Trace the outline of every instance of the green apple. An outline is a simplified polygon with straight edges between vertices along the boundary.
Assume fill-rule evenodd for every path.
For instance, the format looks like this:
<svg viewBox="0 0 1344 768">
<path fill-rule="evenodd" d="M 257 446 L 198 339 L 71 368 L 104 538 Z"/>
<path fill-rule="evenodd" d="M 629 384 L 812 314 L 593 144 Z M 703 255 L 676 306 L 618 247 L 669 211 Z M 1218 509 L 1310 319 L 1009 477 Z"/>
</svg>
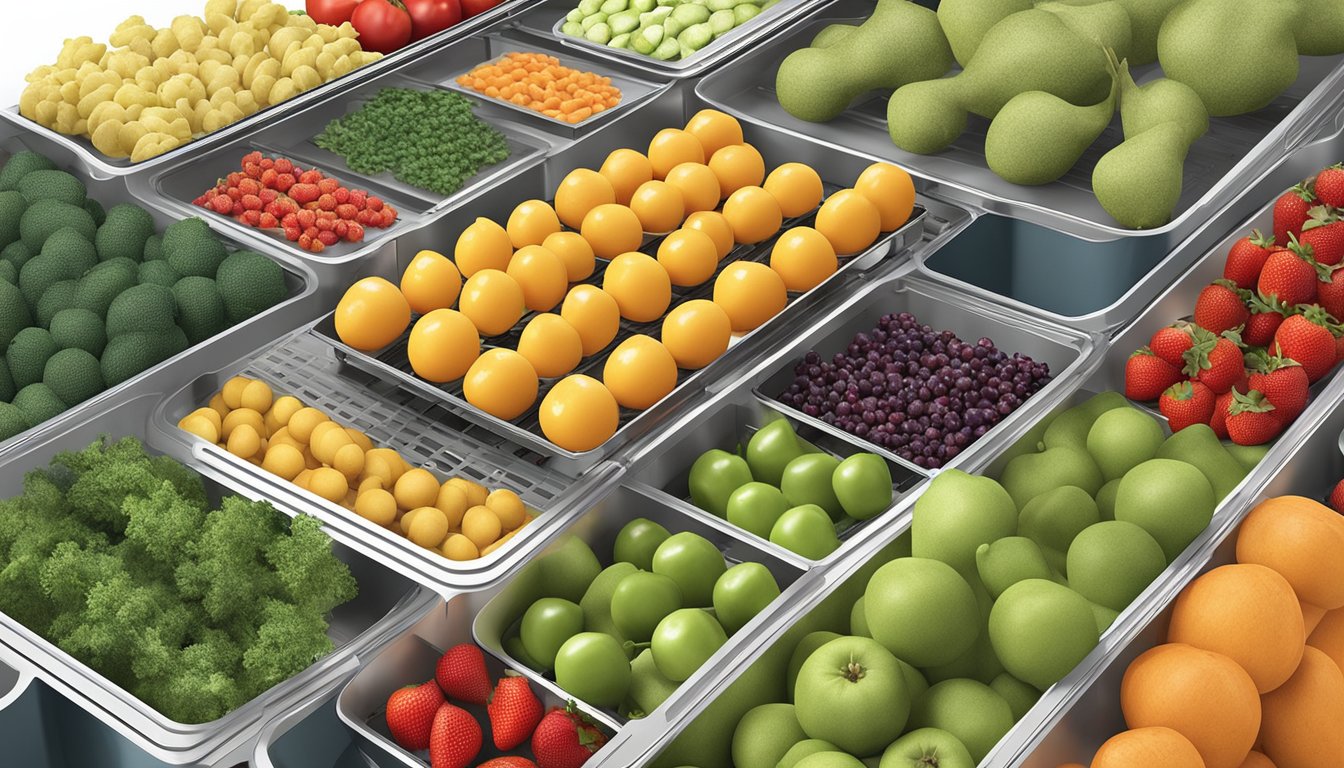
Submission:
<svg viewBox="0 0 1344 768">
<path fill-rule="evenodd" d="M 693 464 L 689 472 L 688 482 L 691 499 L 693 504 L 719 517 L 726 517 L 728 498 L 737 488 L 753 480 L 750 468 L 742 457 L 719 449 L 711 449 L 699 457 Z"/>
<path fill-rule="evenodd" d="M 864 763 L 851 755 L 840 751 L 816 752 L 805 757 L 796 764 L 795 768 L 865 768 Z"/>
<path fill-rule="evenodd" d="M 1039 699 L 1041 695 L 1040 691 L 1004 672 L 994 678 L 990 683 L 990 687 L 1002 697 L 1008 704 L 1012 713 L 1014 720 L 1021 720 Z"/>
<path fill-rule="evenodd" d="M 907 733 L 887 747 L 882 755 L 879 768 L 975 768 L 977 764 L 963 744 L 952 733 L 936 728 L 918 728 Z"/>
<path fill-rule="evenodd" d="M 750 482 L 736 489 L 729 497 L 726 516 L 729 522 L 755 535 L 768 539 L 774 525 L 790 505 L 782 492 L 774 486 L 761 482 Z"/>
<path fill-rule="evenodd" d="M 732 735 L 732 759 L 736 768 L 774 768 L 792 747 L 806 739 L 806 735 L 797 719 L 794 705 L 778 703 L 767 703 L 755 707 L 746 712 L 739 721 Z"/>
<path fill-rule="evenodd" d="M 1223 500 L 1241 483 L 1248 471 L 1223 445 L 1210 426 L 1203 424 L 1193 424 L 1171 435 L 1158 448 L 1154 458 L 1167 458 L 1186 462 L 1200 470 L 1206 477 L 1214 491 L 1216 499 Z"/>
<path fill-rule="evenodd" d="M 675 682 L 683 682 L 691 676 L 728 640 L 721 624 L 706 611 L 696 608 L 683 608 L 670 614 L 660 622 L 654 632 L 651 643 L 655 663 L 662 675 Z"/>
<path fill-rule="evenodd" d="M 667 529 L 655 522 L 642 518 L 637 518 L 627 523 L 618 533 L 613 548 L 613 557 L 614 561 L 630 563 L 640 570 L 651 570 L 653 555 L 657 549 L 670 535 Z"/>
<path fill-rule="evenodd" d="M 637 568 L 630 563 L 618 561 L 601 571 L 596 579 L 592 582 L 579 603 L 584 619 L 584 628 L 589 631 L 597 631 L 607 633 L 622 641 L 628 638 L 619 629 L 612 616 L 612 600 L 616 589 L 623 579 L 638 572 Z"/>
<path fill-rule="evenodd" d="M 1068 568 L 1069 586 L 1087 599 L 1116 611 L 1122 611 L 1165 569 L 1166 561 L 1162 548 L 1143 528 L 1125 521 L 1104 521 L 1088 527 L 1076 537 L 1068 551 Z"/>
<path fill-rule="evenodd" d="M 1170 459 L 1151 459 L 1140 464 L 1124 475 L 1117 490 L 1115 506 L 1116 520 L 1133 523 L 1147 531 L 1161 546 L 1167 563 L 1172 562 L 1210 523 L 1217 502 L 1212 488 L 1204 474 L 1190 464 Z"/>
<path fill-rule="evenodd" d="M 955 469 L 949 469 L 938 473 L 914 505 L 912 523 L 912 551 L 917 557 L 930 558 L 944 562 L 969 579 L 976 571 L 975 554 L 978 546 L 1015 534 L 1017 526 L 1017 510 L 1007 492 L 993 479 L 973 476 Z"/>
<path fill-rule="evenodd" d="M 614 590 L 611 600 L 611 616 L 622 637 L 637 643 L 648 642 L 659 622 L 669 614 L 683 607 L 681 590 L 675 581 L 666 575 L 641 571 L 637 571 L 624 577 Z"/>
<path fill-rule="evenodd" d="M 821 630 L 809 633 L 800 640 L 790 656 L 786 673 L 786 691 L 789 698 L 793 700 L 798 671 L 809 656 L 818 648 L 832 640 L 838 639 L 843 636 L 834 632 Z"/>
<path fill-rule="evenodd" d="M 778 520 L 770 532 L 769 541 L 811 560 L 822 560 L 841 546 L 832 521 L 822 508 L 814 504 L 805 504 L 788 509 Z"/>
<path fill-rule="evenodd" d="M 580 601 L 589 586 L 602 570 L 600 562 L 587 543 L 577 536 L 565 535 L 544 555 L 536 560 L 536 576 L 545 596 L 558 597 L 576 603 Z"/>
<path fill-rule="evenodd" d="M 773 575 L 765 565 L 753 562 L 743 562 L 731 567 L 720 576 L 713 589 L 713 603 L 715 615 L 728 634 L 733 634 L 753 618 L 780 594 L 780 589 Z"/>
<path fill-rule="evenodd" d="M 946 664 L 956 659 L 972 647 L 980 632 L 981 616 L 973 589 L 952 567 L 940 561 L 926 558 L 911 557 L 894 560 L 881 566 L 871 578 L 864 593 L 865 616 L 873 638 L 900 659 L 921 668 Z"/>
<path fill-rule="evenodd" d="M 1091 455 L 1106 480 L 1121 477 L 1134 467 L 1154 457 L 1163 440 L 1163 432 L 1156 419 L 1142 410 L 1130 406 L 1109 410 L 1098 416 L 1088 433 L 1086 451 Z"/>
<path fill-rule="evenodd" d="M 511 634 L 504 638 L 503 645 L 504 651 L 513 659 L 524 666 L 536 670 L 544 670 L 544 667 L 530 656 L 522 642 L 521 637 L 517 634 Z"/>
<path fill-rule="evenodd" d="M 886 460 L 875 454 L 865 452 L 851 455 L 840 462 L 832 477 L 832 485 L 834 493 L 846 515 L 857 520 L 871 519 L 885 511 L 892 505 L 893 493 L 892 477 Z"/>
<path fill-rule="evenodd" d="M 780 484 L 785 468 L 792 460 L 803 454 L 804 450 L 793 427 L 787 419 L 780 417 L 760 428 L 750 439 L 746 447 L 746 461 L 754 478 L 758 481 L 775 486 Z"/>
<path fill-rule="evenodd" d="M 952 679 L 935 684 L 921 697 L 913 703 L 910 718 L 910 725 L 915 728 L 930 727 L 946 731 L 956 736 L 977 763 L 982 760 L 1015 723 L 1008 703 L 988 685 L 970 679 Z"/>
<path fill-rule="evenodd" d="M 1029 579 L 1012 585 L 994 603 L 988 625 L 993 649 L 1007 671 L 1015 677 L 1043 691 L 1068 674 L 1098 644 L 1099 634 L 1090 602 L 1067 587 L 1048 580 Z"/>
<path fill-rule="evenodd" d="M 1052 567 L 1059 571 L 1065 571 L 1065 556 L 1074 538 L 1084 529 L 1100 520 L 1100 514 L 1093 498 L 1081 489 L 1074 486 L 1063 486 L 1040 494 L 1024 506 L 1020 512 L 1018 534 L 1036 541 L 1041 547 Z"/>
<path fill-rule="evenodd" d="M 563 598 L 543 598 L 533 603 L 523 615 L 520 631 L 520 637 L 528 655 L 538 663 L 542 671 L 554 669 L 557 651 L 569 638 L 583 631 L 583 614 L 580 606 Z"/>
<path fill-rule="evenodd" d="M 1036 495 L 1066 485 L 1077 486 L 1093 497 L 1104 483 L 1105 478 L 1088 452 L 1075 448 L 1062 446 L 1048 449 L 1039 453 L 1027 453 L 1013 458 L 1004 468 L 1000 478 L 1001 484 L 1011 497 L 1017 509 L 1022 509 Z"/>
<path fill-rule="evenodd" d="M 838 459 L 830 454 L 800 454 L 785 467 L 779 487 L 792 506 L 813 504 L 823 509 L 833 521 L 841 519 L 845 513 L 833 489 L 832 478 L 840 463 Z"/>
<path fill-rule="evenodd" d="M 560 647 L 555 660 L 556 683 L 567 692 L 581 700 L 598 707 L 615 708 L 625 699 L 631 680 L 631 667 L 621 643 L 611 636 L 600 632 L 582 632 L 571 637 Z"/>
<path fill-rule="evenodd" d="M 691 532 L 679 532 L 666 539 L 657 549 L 652 560 L 652 572 L 670 577 L 681 589 L 683 605 L 690 607 L 709 607 L 712 603 L 712 595 L 715 582 L 726 570 L 726 563 L 722 554 L 708 539 Z"/>
<path fill-rule="evenodd" d="M 678 687 L 678 683 L 668 679 L 658 671 L 651 649 L 645 648 L 630 663 L 631 676 L 629 688 L 629 697 L 639 709 L 647 715 L 655 711 Z"/>
<path fill-rule="evenodd" d="M 851 610 L 850 619 L 850 635 L 872 638 L 871 632 L 868 626 L 864 609 L 864 598 L 862 596 L 854 602 Z"/>
<path fill-rule="evenodd" d="M 1045 448 L 1064 446 L 1086 451 L 1087 435 L 1098 417 L 1109 410 L 1129 407 L 1128 400 L 1118 392 L 1106 391 L 1093 396 L 1087 400 L 1066 410 L 1053 419 L 1045 431 L 1042 442 Z"/>
<path fill-rule="evenodd" d="M 1119 616 L 1119 612 L 1102 605 L 1090 603 L 1096 625 L 1099 634 L 1104 634 Z"/>
<path fill-rule="evenodd" d="M 824 740 L 818 739 L 805 739 L 793 745 L 778 762 L 775 768 L 795 768 L 800 761 L 813 754 L 838 751 L 836 746 Z"/>
<path fill-rule="evenodd" d="M 1030 578 L 1052 579 L 1053 572 L 1040 546 L 1032 539 L 1020 536 L 1009 536 L 979 547 L 976 553 L 977 571 L 982 583 L 991 597 L 996 598 L 1012 584 Z"/>
<path fill-rule="evenodd" d="M 795 703 L 798 720 L 809 737 L 828 741 L 850 754 L 874 755 L 896 738 L 904 728 L 910 705 L 904 674 L 896 658 L 876 641 L 861 637 L 844 637 L 824 644 L 810 655 L 800 669 L 795 692 Z"/>
</svg>

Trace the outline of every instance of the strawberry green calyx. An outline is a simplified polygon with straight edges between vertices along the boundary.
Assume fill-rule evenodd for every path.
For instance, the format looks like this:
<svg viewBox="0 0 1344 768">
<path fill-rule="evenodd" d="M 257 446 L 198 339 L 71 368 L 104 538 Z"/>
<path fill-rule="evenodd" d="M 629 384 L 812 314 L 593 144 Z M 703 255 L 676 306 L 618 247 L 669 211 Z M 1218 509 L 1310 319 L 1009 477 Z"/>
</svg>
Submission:
<svg viewBox="0 0 1344 768">
<path fill-rule="evenodd" d="M 1193 345 L 1181 355 L 1186 363 L 1181 372 L 1190 377 L 1197 376 L 1201 371 L 1212 367 L 1208 357 L 1215 347 L 1218 337 L 1211 332 L 1197 325 L 1191 325 L 1191 332 Z"/>
<path fill-rule="evenodd" d="M 1194 389 L 1191 381 L 1183 381 L 1175 384 L 1168 388 L 1165 393 L 1167 396 L 1178 401 L 1185 401 L 1194 398 Z"/>
<path fill-rule="evenodd" d="M 1308 210 L 1309 219 L 1303 226 L 1302 231 L 1304 232 L 1330 224 L 1341 220 L 1338 211 L 1326 205 L 1315 206 Z"/>
<path fill-rule="evenodd" d="M 1329 266 L 1323 265 L 1316 260 L 1314 249 L 1310 243 L 1301 243 L 1293 232 L 1288 234 L 1289 243 L 1288 249 L 1293 253 L 1306 261 L 1315 270 L 1320 281 L 1326 283 L 1330 283 L 1333 269 Z"/>
<path fill-rule="evenodd" d="M 1275 241 L 1273 237 L 1262 234 L 1259 229 L 1253 229 L 1248 239 L 1251 244 L 1261 248 L 1267 249 L 1275 245 Z"/>
<path fill-rule="evenodd" d="M 1344 326 L 1339 323 L 1323 308 L 1318 305 L 1311 305 L 1300 310 L 1300 314 L 1311 323 L 1327 329 L 1337 338 L 1344 334 Z"/>
<path fill-rule="evenodd" d="M 1233 400 L 1229 408 L 1229 415 L 1237 415 L 1243 413 L 1268 413 L 1275 410 L 1275 406 L 1267 400 L 1259 390 L 1252 390 L 1244 394 L 1232 389 Z"/>
</svg>

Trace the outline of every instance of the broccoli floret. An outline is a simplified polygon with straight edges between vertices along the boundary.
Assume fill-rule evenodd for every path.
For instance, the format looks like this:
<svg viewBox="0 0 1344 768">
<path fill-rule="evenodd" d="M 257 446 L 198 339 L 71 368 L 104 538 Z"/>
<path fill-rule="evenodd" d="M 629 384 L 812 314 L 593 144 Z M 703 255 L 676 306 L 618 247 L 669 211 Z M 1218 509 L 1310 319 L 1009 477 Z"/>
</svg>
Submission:
<svg viewBox="0 0 1344 768">
<path fill-rule="evenodd" d="M 21 179 L 33 171 L 55 169 L 55 165 L 51 160 L 44 156 L 35 152 L 24 150 L 14 154 L 0 170 L 0 190 L 16 190 Z"/>
<path fill-rule="evenodd" d="M 0 281 L 0 353 L 5 352 L 9 347 L 11 342 L 19 333 L 32 324 L 32 315 L 19 288 L 7 281 Z"/>
<path fill-rule="evenodd" d="M 47 329 L 35 327 L 28 327 L 18 332 L 12 340 L 6 353 L 6 361 L 15 386 L 19 390 L 42 380 L 47 360 L 59 350 Z"/>
<path fill-rule="evenodd" d="M 53 626 L 53 632 L 62 634 L 74 629 L 73 622 L 79 621 L 86 606 L 86 597 L 95 585 L 123 573 L 122 561 L 108 550 L 105 540 L 97 539 L 84 544 L 76 541 L 63 541 L 57 544 L 40 570 L 40 582 L 43 592 L 50 600 L 54 609 L 69 622 L 69 626 L 60 626 L 64 623 L 60 618 Z"/>
<path fill-rule="evenodd" d="M 146 241 L 142 256 L 142 260 L 146 262 L 151 261 L 160 260 L 164 258 L 162 245 L 164 240 L 161 235 L 155 234 L 150 237 Z"/>
<path fill-rule="evenodd" d="M 117 296 L 109 306 L 105 322 L 107 335 L 111 339 L 124 334 L 138 332 L 165 333 L 176 325 L 176 303 L 171 289 L 156 284 L 141 284 L 128 289 Z"/>
<path fill-rule="evenodd" d="M 183 649 L 177 660 L 177 668 L 169 678 L 154 687 L 146 699 L 155 702 L 162 712 L 178 722 L 189 723 L 201 723 L 215 720 L 249 700 L 253 696 L 239 688 L 242 675 L 242 650 L 227 634 L 213 630 L 206 630 L 200 639 Z"/>
<path fill-rule="evenodd" d="M 207 519 L 198 544 L 198 556 L 195 561 L 185 563 L 177 569 L 177 584 L 183 595 L 201 600 L 207 614 L 218 626 L 226 627 L 238 637 L 238 625 L 256 627 L 262 599 L 280 592 L 279 578 L 267 566 L 265 555 L 268 545 L 283 531 L 278 514 L 268 503 L 248 501 L 239 497 L 229 497 Z"/>
<path fill-rule="evenodd" d="M 92 216 L 82 207 L 59 201 L 47 199 L 38 201 L 30 205 L 21 217 L 20 226 L 21 239 L 32 253 L 38 253 L 50 235 L 65 227 L 72 227 L 91 244 L 94 239 L 97 229 Z"/>
<path fill-rule="evenodd" d="M 198 343 L 215 335 L 228 327 L 225 306 L 215 282 L 209 278 L 194 276 L 181 278 L 173 287 L 180 323 L 191 344 Z"/>
<path fill-rule="evenodd" d="M 264 604 L 262 622 L 257 633 L 257 639 L 244 653 L 243 664 L 247 681 L 258 692 L 264 691 L 304 670 L 316 660 L 330 653 L 335 646 L 326 634 L 327 624 L 323 615 L 275 599 L 267 599 Z"/>
<path fill-rule="evenodd" d="M 81 349 L 95 356 L 100 356 L 106 344 L 106 336 L 103 322 L 100 316 L 89 309 L 79 308 L 70 308 L 59 311 L 52 319 L 49 331 L 54 342 L 62 349 Z"/>
<path fill-rule="evenodd" d="M 50 286 L 44 291 L 35 308 L 36 321 L 40 327 L 49 328 L 52 320 L 57 313 L 64 309 L 72 307 L 76 291 L 77 280 L 62 280 Z"/>
<path fill-rule="evenodd" d="M 11 190 L 0 192 L 0 249 L 20 240 L 20 223 L 22 215 L 26 211 L 28 203 L 18 191 Z"/>
<path fill-rule="evenodd" d="M 154 474 L 147 459 L 126 462 L 103 461 L 101 465 L 89 471 L 80 472 L 66 494 L 72 510 L 92 523 L 112 532 L 123 532 L 128 521 L 122 506 L 128 498 L 148 497 L 162 484 L 162 480 Z"/>
<path fill-rule="evenodd" d="M 96 226 L 101 227 L 106 219 L 106 212 L 102 205 L 95 199 L 91 198 L 87 198 L 84 202 L 83 206 L 93 219 Z"/>
<path fill-rule="evenodd" d="M 65 171 L 49 169 L 33 171 L 27 174 L 18 182 L 17 189 L 30 204 L 45 199 L 56 200 L 83 208 L 86 199 L 87 191 L 84 184 L 78 179 Z"/>
<path fill-rule="evenodd" d="M 114 259 L 100 264 L 79 279 L 73 299 L 73 306 L 91 311 L 101 319 L 105 317 L 110 306 L 117 296 L 137 284 L 137 268 L 134 263 L 121 259 Z"/>
<path fill-rule="evenodd" d="M 166 261 L 182 276 L 198 276 L 214 278 L 227 253 L 222 243 L 201 218 L 191 218 L 170 224 L 163 233 L 162 250 Z"/>
<path fill-rule="evenodd" d="M 34 254 L 27 247 L 22 241 L 16 241 L 4 247 L 0 254 L 0 258 L 13 264 L 16 270 L 20 270 L 25 263 L 32 258 Z"/>
<path fill-rule="evenodd" d="M 322 523 L 315 518 L 301 514 L 291 521 L 289 535 L 275 538 L 266 551 L 266 558 L 275 569 L 288 600 L 303 609 L 321 616 L 357 596 L 357 584 L 347 565 L 332 554 L 332 540 L 322 529 Z"/>
<path fill-rule="evenodd" d="M 87 593 L 86 606 L 78 622 L 70 622 L 69 631 L 54 638 L 62 649 L 86 662 L 123 687 L 133 687 L 137 681 L 136 667 L 147 673 L 162 672 L 163 651 L 181 646 L 191 628 L 192 617 L 172 590 L 161 584 L 141 585 L 124 572 L 98 582 Z"/>
<path fill-rule="evenodd" d="M 71 406 L 82 402 L 102 392 L 105 388 L 98 359 L 83 349 L 62 349 L 54 354 L 47 362 L 45 367 L 43 381 L 61 401 Z"/>
<path fill-rule="evenodd" d="M 104 261 L 114 258 L 127 258 L 137 262 L 142 259 L 146 243 L 155 232 L 153 217 L 145 209 L 132 204 L 122 204 L 113 207 L 107 214 L 106 221 L 99 228 L 95 238 L 95 242 L 99 258 Z"/>
<path fill-rule="evenodd" d="M 125 530 L 126 542 L 143 553 L 147 559 L 164 567 L 169 575 L 180 564 L 195 556 L 197 543 L 207 516 L 204 504 L 186 500 L 171 483 L 164 482 L 148 497 L 128 496 L 123 503 L 122 510 L 127 519 Z"/>
<path fill-rule="evenodd" d="M 0 402 L 6 403 L 10 403 L 17 391 L 12 377 L 9 371 L 8 366 L 4 359 L 0 356 Z"/>
<path fill-rule="evenodd" d="M 284 301 L 288 293 L 282 269 L 274 262 L 262 255 L 253 251 L 240 251 L 231 255 L 220 265 L 216 279 L 219 291 L 228 314 L 229 323 L 240 323 Z"/>
</svg>

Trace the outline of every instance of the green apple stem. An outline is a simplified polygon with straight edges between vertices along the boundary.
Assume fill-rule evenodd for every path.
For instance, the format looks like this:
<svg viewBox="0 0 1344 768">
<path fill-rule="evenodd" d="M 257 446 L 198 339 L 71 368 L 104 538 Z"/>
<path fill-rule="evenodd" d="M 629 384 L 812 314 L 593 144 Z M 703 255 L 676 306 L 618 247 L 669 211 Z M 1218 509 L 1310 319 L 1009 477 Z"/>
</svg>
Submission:
<svg viewBox="0 0 1344 768">
<path fill-rule="evenodd" d="M 856 683 L 865 676 L 866 671 L 862 665 L 851 657 L 847 665 L 841 668 L 841 675 L 851 683 Z"/>
</svg>

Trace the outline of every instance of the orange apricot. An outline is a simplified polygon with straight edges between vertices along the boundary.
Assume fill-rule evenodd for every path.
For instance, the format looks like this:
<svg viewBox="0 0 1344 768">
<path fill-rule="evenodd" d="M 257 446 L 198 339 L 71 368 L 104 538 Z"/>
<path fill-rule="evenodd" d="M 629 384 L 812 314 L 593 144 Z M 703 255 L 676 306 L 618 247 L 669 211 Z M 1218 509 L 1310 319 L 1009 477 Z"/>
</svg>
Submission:
<svg viewBox="0 0 1344 768">
<path fill-rule="evenodd" d="M 1262 697 L 1263 720 L 1260 736 L 1264 754 L 1279 768 L 1321 768 L 1344 765 L 1344 730 L 1338 726 L 1344 719 L 1344 675 L 1326 653 L 1309 645 L 1296 672 L 1286 683 Z"/>
<path fill-rule="evenodd" d="M 1206 768 L 1199 753 L 1189 740 L 1176 731 L 1163 727 L 1146 727 L 1123 732 L 1112 737 L 1099 748 L 1092 762 L 1092 768 L 1157 768 Z"/>
<path fill-rule="evenodd" d="M 1240 527 L 1236 548 L 1237 561 L 1243 563 L 1257 563 L 1274 569 L 1286 578 L 1301 600 L 1328 610 L 1344 607 L 1344 521 L 1337 513 L 1315 500 L 1293 496 L 1285 496 L 1265 500 L 1252 510 Z"/>
</svg>

